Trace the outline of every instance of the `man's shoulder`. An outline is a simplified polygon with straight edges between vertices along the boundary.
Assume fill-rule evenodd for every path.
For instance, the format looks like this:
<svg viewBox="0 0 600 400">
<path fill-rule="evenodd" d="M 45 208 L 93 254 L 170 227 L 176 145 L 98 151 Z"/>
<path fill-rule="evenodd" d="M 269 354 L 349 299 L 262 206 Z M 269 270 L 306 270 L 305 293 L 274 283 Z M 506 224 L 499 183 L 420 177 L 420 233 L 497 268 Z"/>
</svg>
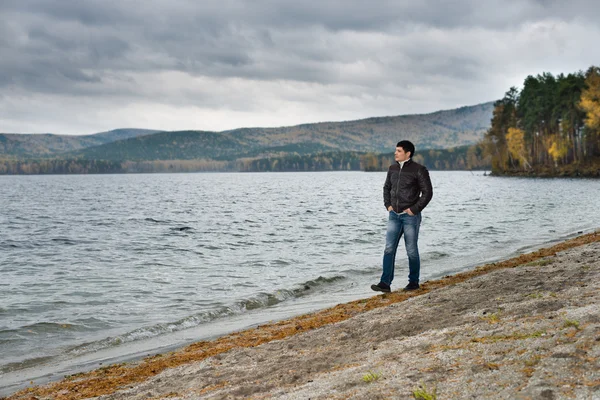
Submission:
<svg viewBox="0 0 600 400">
<path fill-rule="evenodd" d="M 399 164 L 397 163 L 393 163 L 395 164 L 390 165 L 388 170 L 391 171 L 395 170 L 399 170 L 400 168 Z"/>
<path fill-rule="evenodd" d="M 416 162 L 411 159 L 408 166 L 409 167 L 414 170 L 416 171 L 421 170 L 427 170 L 427 168 L 423 165 Z"/>
</svg>

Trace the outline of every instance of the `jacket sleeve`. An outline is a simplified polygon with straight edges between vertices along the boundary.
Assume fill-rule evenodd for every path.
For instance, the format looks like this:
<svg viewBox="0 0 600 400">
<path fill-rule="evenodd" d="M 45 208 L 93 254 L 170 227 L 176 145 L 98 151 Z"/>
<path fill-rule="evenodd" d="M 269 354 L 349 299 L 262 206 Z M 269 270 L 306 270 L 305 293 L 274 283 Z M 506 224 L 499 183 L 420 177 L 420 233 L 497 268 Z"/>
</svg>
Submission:
<svg viewBox="0 0 600 400">
<path fill-rule="evenodd" d="M 387 210 L 391 205 L 391 186 L 392 188 L 391 179 L 391 169 L 388 169 L 388 171 L 385 183 L 383 189 L 383 193 L 384 205 L 386 209 Z"/>
<path fill-rule="evenodd" d="M 432 184 L 430 178 L 427 168 L 423 166 L 419 170 L 417 175 L 418 183 L 421 194 L 419 200 L 409 209 L 415 214 L 420 213 L 428 204 L 431 201 L 433 194 Z"/>
</svg>

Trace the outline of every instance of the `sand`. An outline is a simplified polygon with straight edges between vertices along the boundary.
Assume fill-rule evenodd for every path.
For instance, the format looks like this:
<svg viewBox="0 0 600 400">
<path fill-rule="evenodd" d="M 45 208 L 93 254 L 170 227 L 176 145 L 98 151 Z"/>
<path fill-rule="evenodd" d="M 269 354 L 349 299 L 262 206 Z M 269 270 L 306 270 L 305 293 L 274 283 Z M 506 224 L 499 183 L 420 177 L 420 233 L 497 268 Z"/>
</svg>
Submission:
<svg viewBox="0 0 600 400">
<path fill-rule="evenodd" d="M 21 391 L 9 398 L 68 399 L 97 397 L 104 399 L 184 398 L 189 399 L 408 399 L 437 395 L 437 399 L 600 399 L 600 231 L 552 247 L 500 263 L 491 264 L 466 273 L 423 284 L 423 289 L 409 294 L 396 292 L 337 306 L 331 309 L 233 334 L 214 341 L 197 343 L 177 352 L 149 358 L 137 363 L 113 366 L 73 377 L 48 386 Z"/>
</svg>

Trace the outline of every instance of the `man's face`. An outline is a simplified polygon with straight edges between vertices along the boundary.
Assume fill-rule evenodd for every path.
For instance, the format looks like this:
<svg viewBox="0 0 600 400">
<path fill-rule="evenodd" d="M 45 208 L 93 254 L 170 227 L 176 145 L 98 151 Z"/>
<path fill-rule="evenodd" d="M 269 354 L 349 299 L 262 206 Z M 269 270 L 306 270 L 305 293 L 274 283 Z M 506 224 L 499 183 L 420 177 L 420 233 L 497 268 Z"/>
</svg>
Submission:
<svg viewBox="0 0 600 400">
<path fill-rule="evenodd" d="M 398 162 L 403 162 L 409 159 L 411 154 L 409 151 L 408 153 L 404 151 L 405 150 L 401 147 L 396 147 L 395 154 L 395 160 Z"/>
</svg>

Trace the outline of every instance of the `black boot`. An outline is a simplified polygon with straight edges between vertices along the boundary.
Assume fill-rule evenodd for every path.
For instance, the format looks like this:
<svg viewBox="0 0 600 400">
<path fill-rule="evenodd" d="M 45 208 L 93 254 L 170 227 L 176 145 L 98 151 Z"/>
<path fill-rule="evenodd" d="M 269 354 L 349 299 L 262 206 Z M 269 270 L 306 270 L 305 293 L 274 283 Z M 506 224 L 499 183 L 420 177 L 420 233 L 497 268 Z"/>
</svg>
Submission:
<svg viewBox="0 0 600 400">
<path fill-rule="evenodd" d="M 405 291 L 410 291 L 419 289 L 420 287 L 418 282 L 409 282 L 409 284 L 402 290 Z"/>
<path fill-rule="evenodd" d="M 390 285 L 381 282 L 376 285 L 371 285 L 371 289 L 375 291 L 378 291 L 387 293 L 391 292 L 391 290 Z"/>
</svg>

